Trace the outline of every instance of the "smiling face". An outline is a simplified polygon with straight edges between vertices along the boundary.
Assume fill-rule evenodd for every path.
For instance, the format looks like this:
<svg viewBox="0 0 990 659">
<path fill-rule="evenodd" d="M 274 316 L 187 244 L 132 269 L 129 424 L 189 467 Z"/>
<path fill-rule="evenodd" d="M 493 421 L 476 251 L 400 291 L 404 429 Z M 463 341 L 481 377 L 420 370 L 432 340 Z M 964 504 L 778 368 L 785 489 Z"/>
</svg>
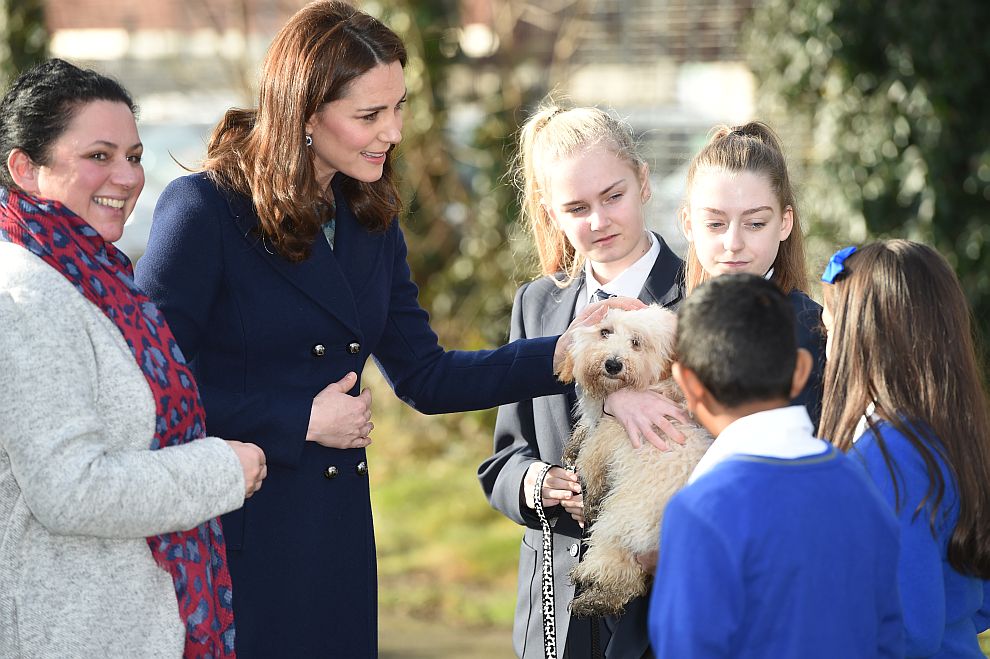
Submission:
<svg viewBox="0 0 990 659">
<path fill-rule="evenodd" d="M 638 170 L 627 160 L 620 157 L 605 145 L 596 145 L 552 162 L 543 198 L 543 204 L 551 218 L 564 233 L 576 252 L 588 259 L 599 282 L 608 283 L 643 256 L 651 244 L 645 228 L 644 205 L 650 193 L 646 169 Z"/>
<path fill-rule="evenodd" d="M 33 172 L 30 178 L 20 184 L 28 194 L 60 202 L 78 215 L 97 231 L 105 241 L 114 242 L 121 237 L 125 222 L 132 211 L 145 182 L 141 158 L 143 151 L 133 114 L 128 106 L 120 102 L 99 100 L 87 103 L 78 109 L 65 131 L 52 143 L 47 165 L 30 165 Z"/>
<path fill-rule="evenodd" d="M 371 183 L 381 179 L 388 151 L 401 140 L 402 110 L 406 97 L 402 65 L 398 62 L 377 65 L 352 81 L 343 97 L 323 105 L 306 121 L 305 132 L 311 136 L 317 180 L 321 187 L 325 189 L 336 172 L 340 172 L 356 180 Z"/>
<path fill-rule="evenodd" d="M 793 213 L 790 206 L 783 209 L 766 176 L 746 171 L 732 172 L 705 170 L 696 173 L 689 195 L 688 205 L 682 212 L 682 223 L 687 238 L 693 245 L 702 268 L 711 277 L 729 273 L 746 273 L 764 276 L 774 263 L 781 243 L 789 237 L 793 226 Z"/>
</svg>

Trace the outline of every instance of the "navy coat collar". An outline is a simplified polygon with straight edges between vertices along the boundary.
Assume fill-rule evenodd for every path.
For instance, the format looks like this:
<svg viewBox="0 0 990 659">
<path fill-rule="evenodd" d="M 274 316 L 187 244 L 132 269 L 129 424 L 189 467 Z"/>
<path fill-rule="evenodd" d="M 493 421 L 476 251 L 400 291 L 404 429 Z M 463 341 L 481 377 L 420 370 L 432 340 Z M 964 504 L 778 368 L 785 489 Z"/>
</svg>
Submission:
<svg viewBox="0 0 990 659">
<path fill-rule="evenodd" d="M 383 257 L 383 234 L 369 232 L 360 224 L 339 189 L 339 183 L 336 177 L 332 183 L 336 204 L 335 251 L 318 233 L 309 257 L 301 262 L 291 262 L 279 255 L 269 241 L 257 233 L 258 218 L 251 200 L 243 195 L 220 188 L 225 197 L 239 232 L 264 263 L 276 270 L 291 283 L 359 336 L 361 332 L 358 308 L 364 288 L 374 279 L 374 273 L 381 268 L 380 261 Z"/>
</svg>

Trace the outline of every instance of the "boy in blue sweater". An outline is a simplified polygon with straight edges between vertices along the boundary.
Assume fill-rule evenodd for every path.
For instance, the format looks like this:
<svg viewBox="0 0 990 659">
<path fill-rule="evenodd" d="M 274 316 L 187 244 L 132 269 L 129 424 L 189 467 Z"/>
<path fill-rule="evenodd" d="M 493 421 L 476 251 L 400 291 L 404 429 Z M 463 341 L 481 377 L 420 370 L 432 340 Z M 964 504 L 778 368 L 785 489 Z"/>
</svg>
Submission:
<svg viewBox="0 0 990 659">
<path fill-rule="evenodd" d="M 693 414 L 717 439 L 692 474 L 688 485 L 667 504 L 662 525 L 659 557 L 649 610 L 649 633 L 657 658 L 723 657 L 765 659 L 903 656 L 903 630 L 897 583 L 898 530 L 891 513 L 859 466 L 813 434 L 806 408 L 788 403 L 802 389 L 811 367 L 810 355 L 796 346 L 793 309 L 775 285 L 756 275 L 719 276 L 695 290 L 680 308 L 675 376 Z"/>
</svg>

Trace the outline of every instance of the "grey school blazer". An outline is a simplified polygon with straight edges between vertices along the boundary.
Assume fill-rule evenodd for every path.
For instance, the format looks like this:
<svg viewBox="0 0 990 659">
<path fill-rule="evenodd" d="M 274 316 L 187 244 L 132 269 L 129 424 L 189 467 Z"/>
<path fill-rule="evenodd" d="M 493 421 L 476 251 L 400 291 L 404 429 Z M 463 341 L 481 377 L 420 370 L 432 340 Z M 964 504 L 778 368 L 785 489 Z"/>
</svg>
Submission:
<svg viewBox="0 0 990 659">
<path fill-rule="evenodd" d="M 497 415 L 493 455 L 480 465 L 478 472 L 481 485 L 491 505 L 510 519 L 525 527 L 520 550 L 517 603 L 513 629 L 513 644 L 517 655 L 523 659 L 540 659 L 544 657 L 541 598 L 542 534 L 538 517 L 524 503 L 522 484 L 527 469 L 535 461 L 559 464 L 574 421 L 570 413 L 575 401 L 573 387 L 568 394 L 549 396 L 501 406 Z M 557 515 L 553 523 L 555 607 L 558 652 L 563 656 L 565 640 L 568 659 L 591 659 L 591 633 L 588 619 L 571 618 L 568 606 L 575 592 L 568 575 L 577 562 L 581 548 L 582 529 L 558 505 L 547 510 L 548 515 Z M 512 315 L 510 340 L 560 334 L 571 322 L 584 280 L 583 275 L 562 290 L 548 276 L 525 284 L 516 293 Z M 606 621 L 599 641 L 606 657 L 613 659 L 639 659 L 650 654 L 646 623 L 648 597 L 642 597 L 631 602 L 621 618 Z M 639 297 L 645 303 L 674 307 L 683 299 L 683 261 L 672 252 L 660 236 L 655 234 L 660 244 L 660 253 Z"/>
</svg>

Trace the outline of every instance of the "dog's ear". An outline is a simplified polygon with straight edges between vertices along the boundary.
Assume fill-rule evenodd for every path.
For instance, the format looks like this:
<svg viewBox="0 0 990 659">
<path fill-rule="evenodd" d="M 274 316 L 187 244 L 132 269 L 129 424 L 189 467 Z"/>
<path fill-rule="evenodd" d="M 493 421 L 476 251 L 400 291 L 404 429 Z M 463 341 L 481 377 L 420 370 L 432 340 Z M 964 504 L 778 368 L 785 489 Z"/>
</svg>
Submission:
<svg viewBox="0 0 990 659">
<path fill-rule="evenodd" d="M 565 384 L 573 383 L 574 377 L 574 359 L 572 350 L 573 343 L 565 352 L 562 362 L 556 372 L 556 375 L 559 381 Z"/>
<path fill-rule="evenodd" d="M 677 357 L 673 349 L 669 353 L 669 358 L 663 364 L 659 380 L 662 381 L 670 379 L 672 376 L 672 367 L 674 362 L 677 361 Z"/>
</svg>

